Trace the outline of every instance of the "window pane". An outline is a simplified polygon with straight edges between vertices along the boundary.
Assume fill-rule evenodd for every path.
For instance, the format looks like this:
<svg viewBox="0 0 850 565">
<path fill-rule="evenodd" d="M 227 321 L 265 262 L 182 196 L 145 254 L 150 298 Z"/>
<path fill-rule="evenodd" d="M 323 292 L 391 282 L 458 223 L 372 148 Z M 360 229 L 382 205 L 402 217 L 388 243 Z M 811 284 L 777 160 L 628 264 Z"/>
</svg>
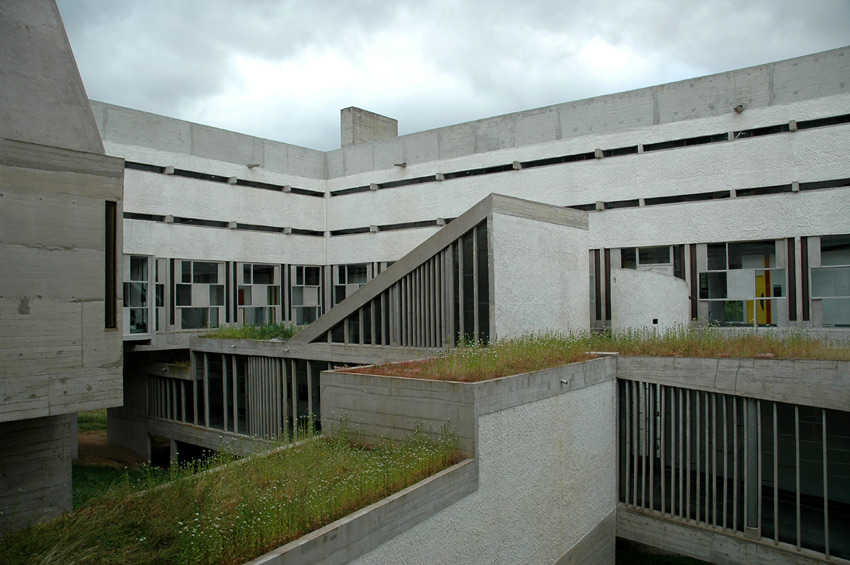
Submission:
<svg viewBox="0 0 850 565">
<path fill-rule="evenodd" d="M 726 270 L 727 266 L 726 257 L 726 245 L 722 243 L 707 244 L 707 266 L 708 270 Z"/>
<path fill-rule="evenodd" d="M 850 327 L 850 299 L 823 299 L 823 325 L 826 327 Z"/>
<path fill-rule="evenodd" d="M 346 286 L 334 286 L 334 304 L 338 304 L 343 301 L 346 297 Z"/>
<path fill-rule="evenodd" d="M 346 268 L 343 264 L 336 267 L 337 279 L 337 284 L 343 285 L 346 284 Z"/>
<path fill-rule="evenodd" d="M 181 327 L 184 329 L 206 329 L 208 325 L 209 308 L 184 308 L 180 310 L 181 316 Z"/>
<path fill-rule="evenodd" d="M 636 252 L 635 248 L 622 248 L 621 251 L 621 268 L 625 268 L 636 269 Z"/>
<path fill-rule="evenodd" d="M 193 278 L 193 283 L 199 283 L 214 284 L 218 283 L 218 263 L 194 262 L 193 267 L 194 271 Z"/>
<path fill-rule="evenodd" d="M 249 264 L 243 264 L 243 279 L 242 283 L 248 285 L 252 284 L 252 266 Z"/>
<path fill-rule="evenodd" d="M 253 265 L 253 284 L 274 284 L 274 273 L 275 267 L 272 265 Z"/>
<path fill-rule="evenodd" d="M 267 304 L 271 306 L 275 306 L 280 304 L 280 288 L 276 286 L 268 286 L 267 289 Z"/>
<path fill-rule="evenodd" d="M 243 306 L 248 306 L 252 304 L 252 287 L 248 286 L 240 286 L 238 289 L 238 305 Z"/>
<path fill-rule="evenodd" d="M 130 281 L 147 281 L 148 277 L 147 272 L 147 264 L 148 262 L 146 257 L 130 257 Z"/>
<path fill-rule="evenodd" d="M 659 264 L 671 264 L 670 253 L 670 248 L 666 246 L 664 247 L 656 247 L 642 248 L 638 249 L 638 260 L 641 265 Z"/>
<path fill-rule="evenodd" d="M 143 307 L 147 306 L 147 283 L 129 283 L 129 306 L 134 307 Z"/>
<path fill-rule="evenodd" d="M 191 306 L 191 285 L 183 284 L 176 284 L 176 306 Z"/>
<path fill-rule="evenodd" d="M 210 306 L 224 306 L 224 285 L 212 285 L 209 287 L 210 295 Z"/>
<path fill-rule="evenodd" d="M 727 294 L 727 272 L 709 272 L 699 274 L 700 288 L 700 299 L 719 299 L 726 298 Z"/>
<path fill-rule="evenodd" d="M 303 287 L 299 286 L 291 288 L 292 292 L 292 305 L 298 306 L 303 304 Z"/>
<path fill-rule="evenodd" d="M 304 267 L 305 276 L 305 280 L 304 284 L 308 286 L 318 286 L 320 283 L 320 267 Z"/>
<path fill-rule="evenodd" d="M 156 284 L 156 307 L 164 307 L 164 298 L 165 284 Z"/>
<path fill-rule="evenodd" d="M 821 265 L 825 266 L 842 265 L 850 265 L 850 235 L 843 235 L 839 236 L 825 236 L 821 238 Z"/>
<path fill-rule="evenodd" d="M 130 310 L 130 334 L 143 333 L 148 333 L 148 312 L 146 308 L 134 308 Z"/>
<path fill-rule="evenodd" d="M 192 265 L 191 261 L 181 261 L 182 283 L 192 283 L 191 269 L 192 271 Z"/>
<path fill-rule="evenodd" d="M 744 324 L 744 303 L 741 301 L 715 301 L 709 303 L 709 322 L 713 324 L 727 325 Z"/>
<path fill-rule="evenodd" d="M 760 241 L 733 243 L 728 244 L 729 254 L 729 269 L 738 269 L 747 268 L 751 269 L 775 267 L 775 242 L 771 240 Z"/>
<path fill-rule="evenodd" d="M 823 297 L 850 297 L 850 267 L 839 267 L 837 268 L 813 268 L 811 273 L 812 277 L 812 295 L 814 298 Z"/>
<path fill-rule="evenodd" d="M 367 281 L 367 269 L 366 265 L 349 265 L 347 268 L 348 280 L 348 284 L 365 284 Z"/>
</svg>

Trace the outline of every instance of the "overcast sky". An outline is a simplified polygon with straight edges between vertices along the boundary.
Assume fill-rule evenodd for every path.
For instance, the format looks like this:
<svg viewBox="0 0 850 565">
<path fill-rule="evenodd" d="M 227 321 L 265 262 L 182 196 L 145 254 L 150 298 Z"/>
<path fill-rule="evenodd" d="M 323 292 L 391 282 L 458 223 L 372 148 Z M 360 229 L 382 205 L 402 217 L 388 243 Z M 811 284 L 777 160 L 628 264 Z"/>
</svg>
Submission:
<svg viewBox="0 0 850 565">
<path fill-rule="evenodd" d="M 850 0 L 665 0 L 535 1 L 433 0 L 403 1 L 356 0 L 336 1 L 228 0 L 57 0 L 89 98 L 322 150 L 339 148 L 339 109 L 353 105 L 398 119 L 400 134 L 785 59 L 850 44 Z"/>
</svg>

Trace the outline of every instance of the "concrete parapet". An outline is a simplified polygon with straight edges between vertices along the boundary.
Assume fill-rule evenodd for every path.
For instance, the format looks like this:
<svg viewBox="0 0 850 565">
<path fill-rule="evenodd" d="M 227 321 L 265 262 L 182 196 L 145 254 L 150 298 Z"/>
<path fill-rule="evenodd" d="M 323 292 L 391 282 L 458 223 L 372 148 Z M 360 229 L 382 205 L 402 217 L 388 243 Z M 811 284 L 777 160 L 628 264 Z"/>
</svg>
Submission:
<svg viewBox="0 0 850 565">
<path fill-rule="evenodd" d="M 814 360 L 646 357 L 619 357 L 617 364 L 617 378 L 675 386 L 698 390 L 846 411 L 850 403 L 850 361 Z"/>
</svg>

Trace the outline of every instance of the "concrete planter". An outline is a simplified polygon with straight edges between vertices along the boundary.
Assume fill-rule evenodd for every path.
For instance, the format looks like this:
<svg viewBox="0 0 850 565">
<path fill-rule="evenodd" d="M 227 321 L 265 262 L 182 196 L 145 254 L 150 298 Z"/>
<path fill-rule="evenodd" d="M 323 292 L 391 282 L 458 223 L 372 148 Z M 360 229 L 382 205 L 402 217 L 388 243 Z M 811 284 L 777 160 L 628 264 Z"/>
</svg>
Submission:
<svg viewBox="0 0 850 565">
<path fill-rule="evenodd" d="M 410 434 L 420 424 L 438 431 L 447 421 L 459 435 L 461 451 L 465 457 L 476 457 L 477 420 L 479 416 L 615 379 L 616 360 L 610 356 L 589 361 L 475 383 L 470 383 L 373 375 L 338 371 L 326 371 L 321 373 L 321 398 L 324 427 L 331 430 L 347 417 L 349 427 L 362 433 L 366 442 L 377 441 L 387 435 L 397 439 Z"/>
</svg>

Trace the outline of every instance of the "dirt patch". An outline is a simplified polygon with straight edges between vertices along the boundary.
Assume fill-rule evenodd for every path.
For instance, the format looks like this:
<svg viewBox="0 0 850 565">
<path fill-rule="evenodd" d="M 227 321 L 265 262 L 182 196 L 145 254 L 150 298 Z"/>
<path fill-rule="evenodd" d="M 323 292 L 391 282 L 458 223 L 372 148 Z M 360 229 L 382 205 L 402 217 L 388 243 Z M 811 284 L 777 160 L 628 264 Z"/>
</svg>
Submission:
<svg viewBox="0 0 850 565">
<path fill-rule="evenodd" d="M 91 465 L 115 467 L 115 468 L 136 467 L 145 463 L 144 459 L 126 448 L 107 444 L 106 432 L 83 432 L 78 435 L 78 457 L 74 464 L 79 465 Z"/>
</svg>

